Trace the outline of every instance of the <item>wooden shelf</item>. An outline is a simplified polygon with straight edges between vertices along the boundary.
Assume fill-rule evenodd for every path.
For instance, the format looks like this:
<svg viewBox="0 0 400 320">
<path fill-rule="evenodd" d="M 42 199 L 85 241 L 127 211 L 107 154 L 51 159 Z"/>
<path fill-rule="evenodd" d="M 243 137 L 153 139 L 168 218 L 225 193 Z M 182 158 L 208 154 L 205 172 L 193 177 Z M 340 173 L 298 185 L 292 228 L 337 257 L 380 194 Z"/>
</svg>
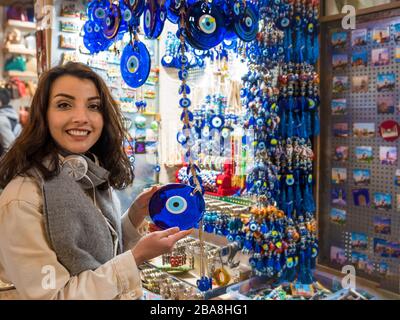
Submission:
<svg viewBox="0 0 400 320">
<path fill-rule="evenodd" d="M 6 71 L 5 70 L 4 75 L 10 77 L 28 78 L 38 78 L 38 74 L 34 72 L 30 72 L 28 71 L 24 72 L 18 71 Z"/>
<path fill-rule="evenodd" d="M 36 51 L 35 49 L 19 48 L 3 48 L 3 49 L 5 53 L 14 54 L 27 55 L 32 56 L 36 56 Z"/>
<path fill-rule="evenodd" d="M 29 31 L 36 31 L 37 27 L 35 22 L 30 22 L 15 20 L 7 20 L 6 23 L 6 27 L 16 28 L 19 29 Z"/>
</svg>

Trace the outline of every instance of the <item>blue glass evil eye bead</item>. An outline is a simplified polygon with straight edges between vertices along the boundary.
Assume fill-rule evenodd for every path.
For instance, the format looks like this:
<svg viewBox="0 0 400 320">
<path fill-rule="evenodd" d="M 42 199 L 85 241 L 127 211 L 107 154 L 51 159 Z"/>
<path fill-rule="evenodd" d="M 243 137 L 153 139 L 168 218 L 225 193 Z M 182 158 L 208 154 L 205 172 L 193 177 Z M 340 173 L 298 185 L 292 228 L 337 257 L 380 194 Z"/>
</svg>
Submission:
<svg viewBox="0 0 400 320">
<path fill-rule="evenodd" d="M 187 79 L 189 75 L 187 70 L 183 70 L 179 71 L 178 75 L 180 80 L 182 81 Z"/>
<path fill-rule="evenodd" d="M 183 92 L 186 92 L 186 94 L 190 94 L 191 91 L 189 86 L 186 84 L 182 84 L 179 89 L 179 94 L 183 94 Z"/>
<path fill-rule="evenodd" d="M 186 108 L 190 107 L 191 103 L 190 99 L 188 98 L 181 98 L 179 102 L 180 106 L 180 107 L 185 108 Z"/>
</svg>

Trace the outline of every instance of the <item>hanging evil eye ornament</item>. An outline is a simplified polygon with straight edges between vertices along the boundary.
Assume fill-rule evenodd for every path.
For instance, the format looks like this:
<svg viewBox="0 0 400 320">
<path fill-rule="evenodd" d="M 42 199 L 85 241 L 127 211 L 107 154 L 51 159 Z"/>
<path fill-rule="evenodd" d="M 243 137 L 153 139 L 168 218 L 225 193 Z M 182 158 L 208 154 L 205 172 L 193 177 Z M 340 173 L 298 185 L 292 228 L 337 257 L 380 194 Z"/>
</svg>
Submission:
<svg viewBox="0 0 400 320">
<path fill-rule="evenodd" d="M 239 19 L 239 16 L 243 15 L 244 11 L 245 5 L 243 1 L 235 0 L 228 0 L 224 1 L 216 2 L 216 3 L 221 9 L 224 15 L 224 19 L 226 30 L 224 37 L 225 40 L 236 40 L 237 36 L 233 29 L 233 23 Z"/>
<path fill-rule="evenodd" d="M 226 31 L 223 14 L 217 6 L 210 2 L 200 1 L 191 5 L 186 12 L 186 39 L 189 44 L 195 48 L 201 50 L 207 50 L 218 45 L 224 38 Z"/>
<path fill-rule="evenodd" d="M 232 40 L 226 39 L 226 37 L 222 43 L 224 49 L 229 50 L 236 50 L 238 44 L 236 39 Z"/>
<path fill-rule="evenodd" d="M 106 38 L 110 40 L 115 38 L 119 30 L 119 29 L 121 22 L 121 13 L 119 8 L 120 7 L 115 4 L 111 4 L 111 5 L 106 14 L 104 20 L 103 18 L 102 25 L 103 33 Z"/>
<path fill-rule="evenodd" d="M 145 4 L 145 0 L 124 0 L 124 3 L 130 8 L 132 15 L 136 17 L 140 17 L 142 14 L 144 10 Z"/>
<path fill-rule="evenodd" d="M 225 123 L 224 117 L 221 115 L 215 115 L 210 118 L 209 124 L 212 129 L 221 130 L 223 127 Z"/>
<path fill-rule="evenodd" d="M 132 21 L 134 18 L 134 17 L 130 8 L 127 4 L 126 1 L 121 1 L 119 2 L 119 6 L 121 17 L 121 21 L 119 29 L 119 33 L 123 33 L 122 34 L 128 31 L 129 31 L 129 27 L 132 23 Z"/>
<path fill-rule="evenodd" d="M 99 1 L 91 1 L 88 5 L 87 10 L 87 14 L 89 18 L 89 20 L 101 25 L 106 16 L 107 12 L 110 7 L 110 2 L 106 0 L 101 0 Z"/>
<path fill-rule="evenodd" d="M 151 39 L 155 39 L 159 37 L 163 29 L 167 15 L 167 13 L 165 5 L 160 5 L 157 0 L 147 0 L 145 6 L 143 17 L 144 17 L 144 31 L 146 36 Z"/>
<path fill-rule="evenodd" d="M 88 21 L 83 25 L 83 30 L 84 34 L 83 39 L 84 46 L 88 49 L 91 54 L 99 53 L 99 52 L 107 49 L 111 45 L 111 41 L 105 38 L 101 29 L 99 25 L 92 21 Z"/>
<path fill-rule="evenodd" d="M 257 10 L 255 6 L 249 3 L 246 3 L 246 7 L 242 16 L 239 20 L 234 23 L 233 27 L 235 32 L 239 38 L 245 42 L 250 42 L 256 39 L 257 34 L 259 29 L 259 19 Z"/>
<path fill-rule="evenodd" d="M 84 34 L 83 37 L 83 41 L 84 45 L 88 51 L 92 54 L 97 53 L 98 51 L 97 47 L 95 45 L 96 35 L 94 30 L 95 24 L 93 21 L 88 21 L 84 24 L 83 29 Z"/>
<path fill-rule="evenodd" d="M 287 11 L 285 4 L 281 3 L 278 11 L 279 13 L 279 17 L 275 23 L 277 28 L 284 32 L 284 43 L 283 43 L 285 55 L 285 62 L 287 63 L 291 61 L 292 59 L 293 46 L 292 43 L 292 24 L 293 22 L 288 9 Z"/>
<path fill-rule="evenodd" d="M 146 81 L 150 73 L 151 61 L 150 55 L 147 48 L 141 41 L 135 40 L 133 44 L 129 43 L 127 44 L 122 53 L 120 67 L 122 77 L 129 87 L 136 88 L 142 86 Z"/>
<path fill-rule="evenodd" d="M 183 0 L 167 0 L 165 3 L 165 5 L 167 9 L 167 18 L 171 23 L 175 24 L 179 24 L 180 16 L 180 9 L 184 7 L 185 5 L 185 1 Z"/>
<path fill-rule="evenodd" d="M 162 66 L 167 67 L 174 67 L 176 63 L 175 59 L 176 47 L 179 42 L 177 40 L 174 36 L 172 32 L 168 31 L 167 36 L 165 43 L 165 48 L 166 46 L 165 52 L 162 58 L 161 57 L 161 62 Z"/>
<path fill-rule="evenodd" d="M 193 187 L 182 184 L 169 184 L 159 189 L 151 198 L 149 204 L 149 213 L 152 220 L 159 228 L 166 229 L 174 227 L 178 227 L 182 230 L 187 230 L 196 226 L 196 225 L 202 217 L 205 210 L 205 203 L 201 194 L 195 192 Z"/>
<path fill-rule="evenodd" d="M 246 4 L 243 1 L 239 0 L 230 0 L 229 3 L 229 5 L 231 9 L 231 13 L 234 21 L 238 21 L 242 18 L 245 13 Z"/>
<path fill-rule="evenodd" d="M 312 65 L 316 64 L 319 56 L 319 14 L 318 5 L 319 5 L 318 1 L 309 1 L 306 5 L 306 15 L 305 19 L 306 31 L 306 48 L 305 53 L 306 51 L 306 61 Z"/>
<path fill-rule="evenodd" d="M 179 45 L 180 54 L 177 59 L 180 70 L 178 74 L 181 84 L 179 90 L 179 94 L 182 96 L 179 107 L 183 109 L 181 117 L 183 124 L 183 131 L 185 137 L 190 139 L 186 143 L 182 145 L 184 149 L 184 161 L 188 163 L 187 169 L 187 173 L 191 191 L 191 196 L 199 197 L 201 203 L 204 188 L 200 176 L 200 170 L 194 162 L 196 155 L 192 150 L 192 145 L 191 141 L 195 135 L 196 131 L 192 123 L 194 116 L 189 112 L 190 100 L 188 96 L 190 89 L 187 83 L 188 75 L 187 67 L 188 67 L 186 52 L 187 52 L 187 46 L 185 40 L 186 31 L 185 18 L 188 14 L 185 7 L 181 6 L 179 10 L 179 17 L 180 17 L 177 35 L 180 41 L 180 47 Z M 200 278 L 197 282 L 198 289 L 202 291 L 206 291 L 212 288 L 212 278 L 207 276 L 205 272 L 206 269 L 204 265 L 204 242 L 202 238 L 203 226 L 202 215 L 197 220 L 199 224 L 200 254 Z M 204 212 L 204 205 L 202 208 Z"/>
</svg>

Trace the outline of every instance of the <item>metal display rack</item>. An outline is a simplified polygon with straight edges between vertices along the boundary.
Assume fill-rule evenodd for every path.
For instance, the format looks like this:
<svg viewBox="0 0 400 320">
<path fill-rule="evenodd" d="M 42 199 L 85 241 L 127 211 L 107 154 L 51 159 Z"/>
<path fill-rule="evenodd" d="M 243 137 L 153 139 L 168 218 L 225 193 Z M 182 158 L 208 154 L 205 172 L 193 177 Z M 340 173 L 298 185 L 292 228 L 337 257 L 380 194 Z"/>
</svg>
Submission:
<svg viewBox="0 0 400 320">
<path fill-rule="evenodd" d="M 400 42 L 395 40 L 394 24 L 400 23 L 400 8 L 357 16 L 357 30 L 367 29 L 367 44 L 359 47 L 352 46 L 352 30 L 342 30 L 340 20 L 328 21 L 322 25 L 322 37 L 321 70 L 324 70 L 321 77 L 321 96 L 327 97 L 322 101 L 321 112 L 321 141 L 324 141 L 324 148 L 320 149 L 319 217 L 320 249 L 319 264 L 335 269 L 341 270 L 343 265 L 353 264 L 356 268 L 356 275 L 374 282 L 381 288 L 396 293 L 400 293 L 400 256 L 395 257 L 396 245 L 400 247 L 400 208 L 395 200 L 400 193 L 400 187 L 395 185 L 395 174 L 400 164 L 399 157 L 394 165 L 382 165 L 380 159 L 380 147 L 396 147 L 399 155 L 400 147 L 399 140 L 391 142 L 385 141 L 380 135 L 380 124 L 386 120 L 400 121 L 399 98 L 400 61 L 396 61 L 395 54 L 396 48 L 400 46 Z M 377 92 L 377 74 L 392 74 L 396 74 L 395 89 L 390 92 Z M 375 123 L 375 133 L 369 137 L 355 137 L 353 129 L 354 123 Z M 373 66 L 371 52 L 378 48 L 387 48 L 389 55 L 389 63 L 381 66 Z M 381 97 L 393 97 L 395 108 L 393 114 L 379 114 L 376 101 Z M 386 193 L 392 196 L 391 207 L 386 210 L 378 209 L 374 206 L 374 193 Z M 353 169 L 369 169 L 371 178 L 369 185 L 363 186 L 356 185 L 353 176 Z M 390 26 L 390 41 L 382 43 L 373 43 L 373 30 L 382 26 Z M 373 160 L 369 163 L 357 161 L 355 151 L 357 146 L 368 146 L 372 148 Z M 343 115 L 332 115 L 331 99 L 343 98 L 347 100 L 347 112 Z M 390 233 L 384 234 L 375 232 L 374 217 L 382 217 L 390 219 Z M 348 76 L 348 89 L 341 93 L 333 93 L 333 80 L 335 76 Z M 368 91 L 356 93 L 353 87 L 352 78 L 358 76 L 368 76 Z M 347 32 L 347 44 L 342 48 L 334 48 L 331 41 L 334 32 Z M 364 205 L 356 205 L 352 192 L 358 189 L 369 189 L 369 198 Z M 347 169 L 347 179 L 338 185 L 332 182 L 332 168 Z M 347 55 L 348 59 L 346 67 L 339 70 L 333 70 L 332 57 L 337 54 Z M 346 205 L 332 204 L 332 192 L 333 188 L 341 188 L 345 193 Z M 362 51 L 367 51 L 368 62 L 367 66 L 352 66 L 352 56 Z M 338 137 L 332 134 L 334 123 L 348 123 L 348 137 Z M 330 215 L 332 209 L 346 210 L 346 222 L 341 225 L 333 222 Z M 341 146 L 348 146 L 348 161 L 337 161 L 333 155 L 335 148 Z M 385 240 L 393 246 L 387 257 L 377 251 L 376 239 Z M 368 240 L 366 247 L 361 250 L 352 244 L 354 233 L 361 234 Z M 383 265 L 387 270 L 382 272 Z"/>
</svg>

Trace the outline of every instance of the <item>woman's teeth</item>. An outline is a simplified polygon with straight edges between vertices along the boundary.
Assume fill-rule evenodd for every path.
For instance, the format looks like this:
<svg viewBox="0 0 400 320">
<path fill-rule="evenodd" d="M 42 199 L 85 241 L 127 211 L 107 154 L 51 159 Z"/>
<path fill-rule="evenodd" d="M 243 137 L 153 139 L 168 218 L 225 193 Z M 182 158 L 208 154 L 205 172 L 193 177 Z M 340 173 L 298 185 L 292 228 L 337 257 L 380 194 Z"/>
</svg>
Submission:
<svg viewBox="0 0 400 320">
<path fill-rule="evenodd" d="M 86 131 L 76 130 L 70 130 L 66 132 L 69 134 L 75 136 L 86 136 L 91 132 L 84 130 Z"/>
</svg>

